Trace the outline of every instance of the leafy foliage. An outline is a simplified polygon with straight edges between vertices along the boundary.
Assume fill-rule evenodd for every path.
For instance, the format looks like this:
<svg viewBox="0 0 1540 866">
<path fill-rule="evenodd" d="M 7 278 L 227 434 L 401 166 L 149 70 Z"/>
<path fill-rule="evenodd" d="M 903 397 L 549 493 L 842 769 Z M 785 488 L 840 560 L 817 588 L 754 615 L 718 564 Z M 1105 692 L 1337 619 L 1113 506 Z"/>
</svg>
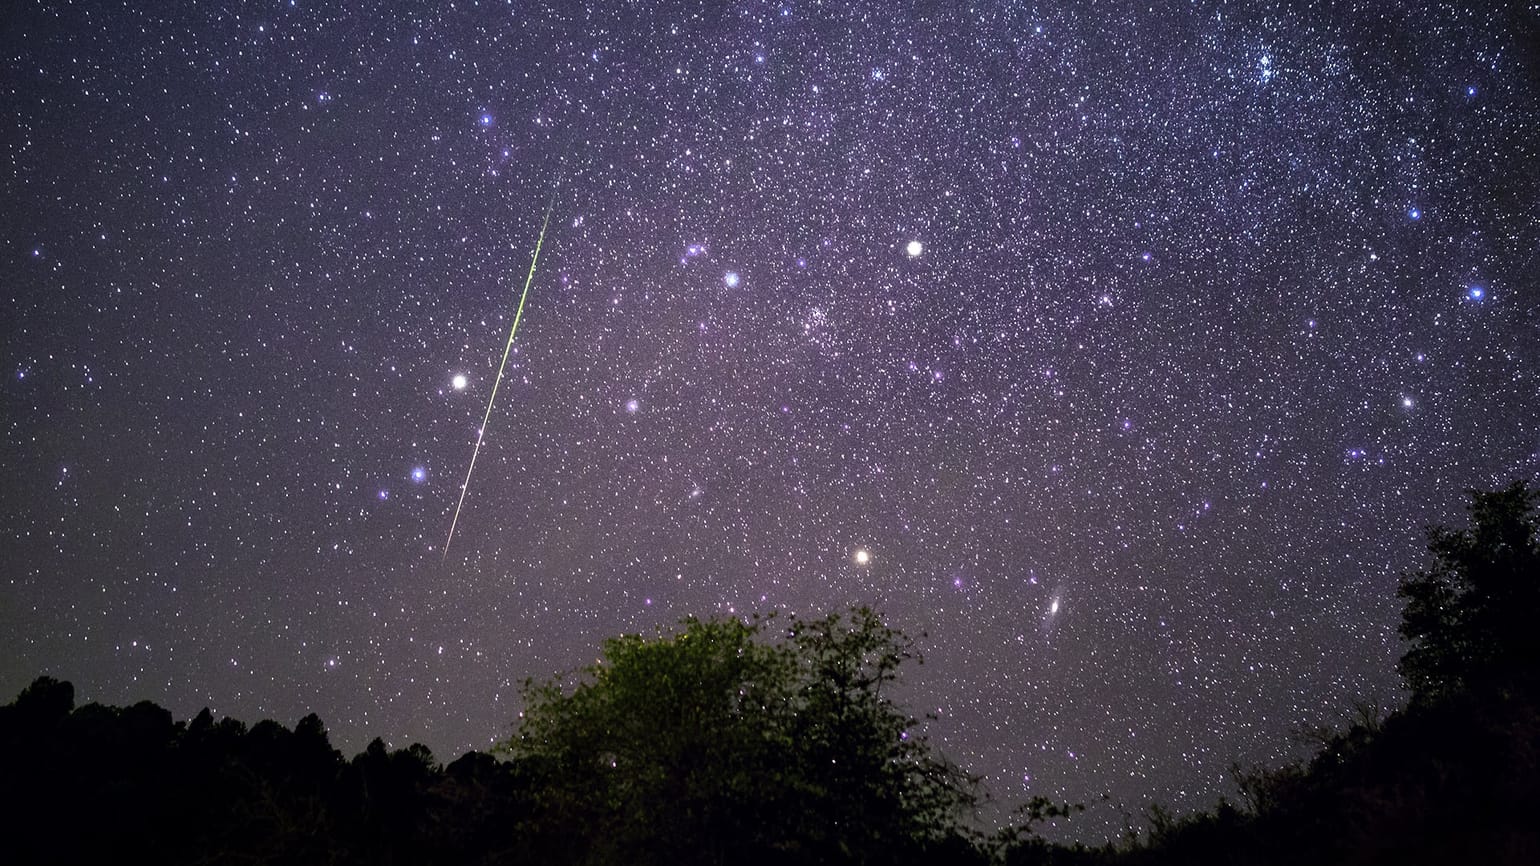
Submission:
<svg viewBox="0 0 1540 866">
<path fill-rule="evenodd" d="M 1540 491 L 1519 482 L 1492 492 L 1470 491 L 1470 529 L 1435 527 L 1428 531 L 1429 549 L 1435 561 L 1432 567 L 1403 578 L 1398 594 L 1407 601 L 1401 632 L 1411 645 L 1400 664 L 1401 674 L 1417 699 L 1433 699 L 1473 686 L 1503 685 L 1532 678 L 1540 652 L 1540 547 L 1537 543 L 1537 507 Z"/>
<path fill-rule="evenodd" d="M 592 828 L 580 841 L 586 862 L 673 863 L 740 861 L 891 862 L 956 837 L 956 818 L 973 804 L 972 782 L 911 732 L 916 723 L 883 693 L 910 654 L 908 641 L 866 609 L 810 621 L 793 619 L 770 640 L 776 620 L 686 620 L 680 634 L 649 640 L 632 635 L 606 641 L 602 659 L 569 688 L 558 680 L 526 686 L 526 709 L 516 734 L 502 749 L 516 760 L 543 768 L 547 778 L 545 809 L 552 825 Z"/>
<path fill-rule="evenodd" d="M 1536 546 L 1538 490 L 1518 484 L 1472 495 L 1470 528 L 1429 530 L 1433 566 L 1403 579 L 1405 655 L 1400 665 L 1414 702 L 1389 716 L 1365 708 L 1344 731 L 1312 730 L 1313 757 L 1277 769 L 1235 769 L 1241 803 L 1181 817 L 1150 806 L 1148 834 L 1098 848 L 1053 844 L 1034 832 L 1038 824 L 1082 809 L 1036 797 L 1016 811 L 1017 824 L 985 836 L 967 820 L 979 800 L 975 782 L 936 753 L 890 696 L 912 644 L 864 608 L 813 620 L 686 620 L 677 635 L 607 640 L 601 661 L 570 679 L 526 684 L 526 711 L 500 757 L 473 752 L 442 768 L 420 744 L 393 751 L 377 739 L 350 761 L 332 748 L 320 719 L 307 715 L 292 731 L 271 720 L 248 727 L 205 711 L 184 724 L 156 705 L 76 707 L 71 684 L 41 677 L 0 711 L 0 746 L 8 757 L 6 785 L 0 785 L 0 829 L 6 863 L 235 862 L 361 864 L 757 864 L 962 863 L 1012 866 L 1157 866 L 1164 864 L 1540 863 L 1540 831 L 1532 813 L 1540 794 L 1540 695 L 1533 666 L 1540 653 L 1540 553 Z"/>
<path fill-rule="evenodd" d="M 528 686 L 528 712 L 501 757 L 472 752 L 443 768 L 421 744 L 393 751 L 378 739 L 349 761 L 334 749 L 319 718 L 308 715 L 292 730 L 271 720 L 248 726 L 204 711 L 186 723 L 148 702 L 129 707 L 75 706 L 71 684 L 41 677 L 0 712 L 0 744 L 10 757 L 6 786 L 0 786 L 0 834 L 10 841 L 5 863 L 242 862 L 355 864 L 602 863 L 848 863 L 983 862 L 963 818 L 975 800 L 973 782 L 912 733 L 916 723 L 887 696 L 911 650 L 908 641 L 865 609 L 814 620 L 687 620 L 677 635 L 649 640 L 629 635 L 606 642 L 603 659 L 568 688 L 559 680 Z"/>
<path fill-rule="evenodd" d="M 1540 654 L 1540 554 L 1536 546 L 1536 507 L 1540 492 L 1519 482 L 1492 492 L 1471 491 L 1470 528 L 1434 527 L 1427 534 L 1433 566 L 1404 578 L 1398 593 L 1407 601 L 1401 631 L 1411 644 L 1399 667 L 1414 696 L 1411 706 L 1385 716 L 1364 707 L 1343 731 L 1313 730 L 1304 736 L 1317 748 L 1311 759 L 1275 769 L 1236 769 L 1236 781 L 1247 807 L 1244 811 L 1222 801 L 1213 811 L 1177 818 L 1152 808 L 1150 833 L 1143 842 L 1110 856 L 1109 862 L 1219 864 L 1362 863 L 1424 864 L 1466 862 L 1526 864 L 1540 862 L 1540 835 L 1531 809 L 1540 799 L 1540 696 L 1533 667 Z"/>
</svg>

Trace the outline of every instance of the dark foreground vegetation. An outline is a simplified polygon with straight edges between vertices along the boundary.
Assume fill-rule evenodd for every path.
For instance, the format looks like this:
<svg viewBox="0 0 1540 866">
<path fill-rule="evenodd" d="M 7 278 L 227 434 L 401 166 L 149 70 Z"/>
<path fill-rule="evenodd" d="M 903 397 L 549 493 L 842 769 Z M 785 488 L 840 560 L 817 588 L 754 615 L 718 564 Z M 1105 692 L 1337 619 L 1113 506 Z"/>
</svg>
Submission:
<svg viewBox="0 0 1540 866">
<path fill-rule="evenodd" d="M 331 746 L 321 721 L 311 714 L 292 730 L 268 720 L 251 727 L 204 712 L 184 723 L 154 704 L 76 707 L 70 684 L 41 677 L 0 711 L 0 746 L 7 757 L 0 787 L 0 859 L 9 863 L 645 864 L 956 863 L 987 864 L 1273 864 L 1540 863 L 1540 688 L 1540 555 L 1536 535 L 1540 491 L 1520 484 L 1472 496 L 1469 528 L 1430 530 L 1431 567 L 1403 579 L 1405 653 L 1400 669 L 1412 696 L 1407 707 L 1382 719 L 1368 714 L 1346 731 L 1321 734 L 1314 758 L 1282 769 L 1237 771 L 1238 801 L 1177 819 L 1152 806 L 1148 833 L 1097 849 L 1050 844 L 1032 833 L 1035 822 L 1074 813 L 1075 807 L 1035 799 L 1017 811 L 1020 825 L 986 833 L 973 824 L 977 785 L 916 734 L 917 723 L 884 695 L 910 653 L 908 641 L 865 609 L 816 620 L 688 620 L 675 636 L 623 637 L 606 642 L 603 661 L 571 680 L 529 684 L 516 734 L 490 754 L 472 752 L 442 767 L 420 744 L 393 751 L 377 740 L 350 761 Z"/>
</svg>

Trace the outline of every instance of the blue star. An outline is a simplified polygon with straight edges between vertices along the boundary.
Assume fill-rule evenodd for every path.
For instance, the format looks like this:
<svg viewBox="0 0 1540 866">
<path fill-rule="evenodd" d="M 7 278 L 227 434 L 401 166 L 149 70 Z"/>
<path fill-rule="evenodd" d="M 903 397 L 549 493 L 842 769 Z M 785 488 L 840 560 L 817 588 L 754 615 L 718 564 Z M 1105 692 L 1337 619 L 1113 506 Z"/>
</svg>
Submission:
<svg viewBox="0 0 1540 866">
<path fill-rule="evenodd" d="M 483 127 L 489 127 L 493 125 L 494 119 L 490 113 L 483 112 L 479 117 L 478 120 L 479 125 Z"/>
<path fill-rule="evenodd" d="M 1482 286 L 1472 285 L 1467 287 L 1466 297 L 1471 301 L 1476 302 L 1482 301 L 1486 295 L 1486 291 Z"/>
<path fill-rule="evenodd" d="M 736 288 L 740 282 L 740 277 L 738 273 L 734 271 L 729 271 L 725 273 L 723 280 L 725 285 L 729 288 Z"/>
<path fill-rule="evenodd" d="M 1407 212 L 1408 217 L 1413 221 L 1417 221 L 1421 219 L 1422 213 L 1418 207 L 1410 207 Z"/>
<path fill-rule="evenodd" d="M 426 472 L 425 468 L 420 466 L 412 468 L 410 475 L 413 482 L 421 484 L 426 480 Z"/>
</svg>

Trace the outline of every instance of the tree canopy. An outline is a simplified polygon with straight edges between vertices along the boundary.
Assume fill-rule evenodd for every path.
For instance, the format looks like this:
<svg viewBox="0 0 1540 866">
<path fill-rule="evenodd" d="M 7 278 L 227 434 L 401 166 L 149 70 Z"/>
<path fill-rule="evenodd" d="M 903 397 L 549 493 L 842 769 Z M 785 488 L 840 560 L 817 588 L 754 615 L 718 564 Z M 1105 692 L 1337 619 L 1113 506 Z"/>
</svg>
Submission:
<svg viewBox="0 0 1540 866">
<path fill-rule="evenodd" d="M 1016 823 L 987 836 L 970 817 L 980 797 L 974 781 L 938 753 L 892 696 L 912 643 L 865 608 L 818 618 L 686 619 L 675 633 L 611 638 L 597 663 L 566 677 L 525 684 L 525 711 L 496 755 L 472 752 L 443 767 L 421 744 L 393 750 L 377 739 L 349 761 L 333 748 L 320 718 L 306 715 L 292 730 L 272 720 L 248 726 L 205 710 L 186 723 L 148 701 L 124 708 L 76 702 L 71 684 L 42 676 L 0 711 L 0 748 L 7 756 L 7 785 L 0 785 L 0 829 L 5 863 L 240 862 L 362 864 L 728 864 L 961 864 L 1011 866 L 1114 866 L 1540 862 L 1540 834 L 1531 811 L 1540 798 L 1540 695 L 1531 666 L 1540 653 L 1537 517 L 1540 490 L 1522 483 L 1471 495 L 1469 526 L 1429 530 L 1430 567 L 1403 578 L 1405 654 L 1400 670 L 1414 694 L 1411 705 L 1386 716 L 1367 712 L 1341 734 L 1321 728 L 1314 756 L 1281 767 L 1240 769 L 1235 774 L 1244 803 L 1179 817 L 1151 805 L 1148 833 L 1096 848 L 1055 844 L 1034 833 L 1035 825 L 1079 810 L 1035 796 L 1015 812 Z"/>
<path fill-rule="evenodd" d="M 526 707 L 515 734 L 501 749 L 515 759 L 544 769 L 549 780 L 547 807 L 559 826 L 582 826 L 588 862 L 894 862 L 955 840 L 957 816 L 973 804 L 973 783 L 916 733 L 917 723 L 885 694 L 910 654 L 909 641 L 864 608 L 815 620 L 686 620 L 680 633 L 650 639 L 628 635 L 605 642 L 602 659 L 569 684 L 559 679 L 526 685 Z"/>
<path fill-rule="evenodd" d="M 1398 594 L 1407 601 L 1400 630 L 1410 646 L 1400 663 L 1400 672 L 1416 699 L 1433 699 L 1470 687 L 1514 685 L 1533 680 L 1536 661 L 1540 659 L 1540 548 L 1537 543 L 1537 505 L 1540 501 L 1540 489 L 1518 481 L 1496 491 L 1469 491 L 1469 528 L 1433 527 L 1428 530 L 1428 546 L 1435 562 L 1428 568 L 1404 577 Z"/>
</svg>

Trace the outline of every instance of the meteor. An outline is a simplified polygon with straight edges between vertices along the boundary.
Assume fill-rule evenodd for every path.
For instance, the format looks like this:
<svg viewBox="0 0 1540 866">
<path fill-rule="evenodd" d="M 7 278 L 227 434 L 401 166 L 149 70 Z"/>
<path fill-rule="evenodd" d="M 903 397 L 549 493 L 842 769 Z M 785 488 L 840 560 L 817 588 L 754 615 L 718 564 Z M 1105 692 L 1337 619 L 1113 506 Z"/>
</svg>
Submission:
<svg viewBox="0 0 1540 866">
<path fill-rule="evenodd" d="M 500 364 L 476 441 L 448 534 L 441 561 L 446 561 L 469 486 L 497 394 L 521 319 L 555 201 L 556 191 L 554 188 L 547 206 L 529 268 Z"/>
</svg>

